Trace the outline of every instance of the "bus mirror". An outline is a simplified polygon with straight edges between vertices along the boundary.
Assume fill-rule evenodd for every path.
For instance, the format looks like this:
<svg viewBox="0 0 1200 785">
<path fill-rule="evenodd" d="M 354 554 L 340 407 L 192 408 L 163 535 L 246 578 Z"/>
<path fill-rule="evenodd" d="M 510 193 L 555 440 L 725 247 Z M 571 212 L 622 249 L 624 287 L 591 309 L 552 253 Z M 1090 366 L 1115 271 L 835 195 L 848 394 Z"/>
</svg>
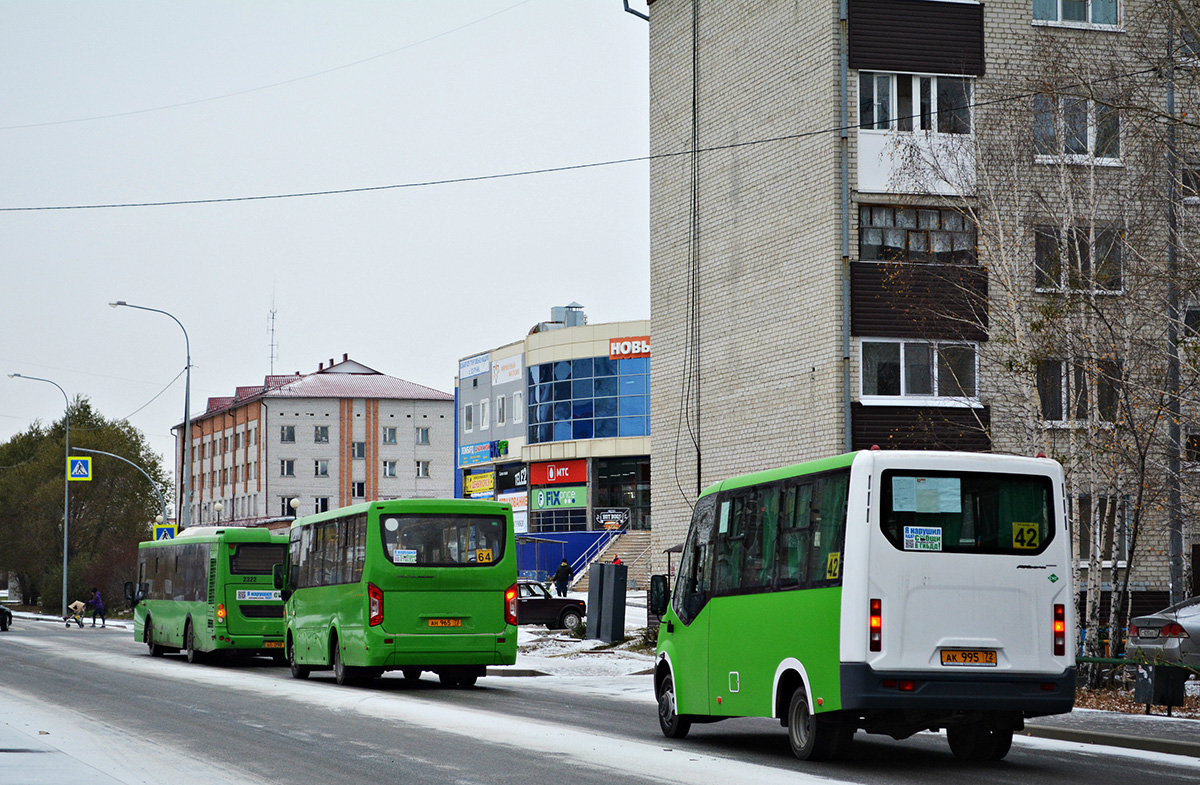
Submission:
<svg viewBox="0 0 1200 785">
<path fill-rule="evenodd" d="M 133 582 L 124 582 L 124 596 L 126 600 L 132 604 L 135 598 L 134 587 Z"/>
<path fill-rule="evenodd" d="M 667 610 L 669 602 L 669 595 L 668 580 L 666 575 L 653 575 L 651 578 L 651 583 L 649 603 L 649 610 L 654 614 L 659 617 L 663 616 Z"/>
<path fill-rule="evenodd" d="M 283 564 L 277 564 L 272 566 L 273 585 L 275 589 L 282 589 L 284 585 Z"/>
<path fill-rule="evenodd" d="M 291 589 L 283 588 L 285 589 L 281 589 L 281 600 L 285 602 L 292 596 L 293 592 Z"/>
</svg>

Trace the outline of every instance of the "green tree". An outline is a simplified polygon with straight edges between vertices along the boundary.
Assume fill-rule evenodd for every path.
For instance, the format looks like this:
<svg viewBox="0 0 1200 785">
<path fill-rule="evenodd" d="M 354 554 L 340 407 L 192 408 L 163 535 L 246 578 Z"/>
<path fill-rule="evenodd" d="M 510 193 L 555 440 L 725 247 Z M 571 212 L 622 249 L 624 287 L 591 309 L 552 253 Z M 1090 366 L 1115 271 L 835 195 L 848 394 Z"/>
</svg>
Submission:
<svg viewBox="0 0 1200 785">
<path fill-rule="evenodd" d="M 14 574 L 23 602 L 54 610 L 61 608 L 62 564 L 62 527 L 64 467 L 64 420 L 45 427 L 39 422 L 0 445 L 0 570 Z M 123 582 L 135 579 L 137 543 L 150 537 L 152 519 L 161 512 L 157 495 L 144 476 L 120 460 L 93 455 L 93 481 L 71 483 L 68 555 L 68 598 L 86 598 L 91 587 L 98 587 L 110 605 L 121 596 Z M 94 410 L 87 398 L 77 397 L 70 409 L 71 446 L 99 450 L 121 456 L 141 467 L 154 480 L 163 496 L 169 496 L 169 485 L 159 457 L 150 449 L 142 433 L 127 422 L 107 420 Z"/>
</svg>

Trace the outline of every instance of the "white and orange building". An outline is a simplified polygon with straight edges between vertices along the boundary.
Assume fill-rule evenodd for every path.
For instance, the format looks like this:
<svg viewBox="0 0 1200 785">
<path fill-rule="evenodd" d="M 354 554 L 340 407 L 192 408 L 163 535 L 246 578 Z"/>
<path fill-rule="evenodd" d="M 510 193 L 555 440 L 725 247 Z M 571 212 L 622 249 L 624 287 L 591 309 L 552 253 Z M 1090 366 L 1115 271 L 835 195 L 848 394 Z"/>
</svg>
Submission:
<svg viewBox="0 0 1200 785">
<path fill-rule="evenodd" d="M 451 497 L 454 489 L 454 395 L 389 376 L 344 356 L 340 362 L 321 363 L 315 373 L 267 376 L 259 386 L 238 387 L 233 396 L 209 398 L 205 411 L 191 420 L 192 491 L 191 496 L 191 525 L 227 522 L 248 525 L 284 525 L 283 519 L 377 499 Z M 182 477 L 182 424 L 175 429 L 177 444 L 176 477 Z"/>
</svg>

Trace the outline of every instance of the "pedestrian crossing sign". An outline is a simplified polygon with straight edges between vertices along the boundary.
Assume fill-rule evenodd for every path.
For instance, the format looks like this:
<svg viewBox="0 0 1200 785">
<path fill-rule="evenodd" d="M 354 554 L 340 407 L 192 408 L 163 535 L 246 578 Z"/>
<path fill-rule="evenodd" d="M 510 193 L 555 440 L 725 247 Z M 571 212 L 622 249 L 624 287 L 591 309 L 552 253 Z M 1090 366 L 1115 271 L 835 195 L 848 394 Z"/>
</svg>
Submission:
<svg viewBox="0 0 1200 785">
<path fill-rule="evenodd" d="M 68 459 L 68 477 L 70 481 L 92 481 L 92 466 L 90 457 L 84 457 L 70 456 Z"/>
<path fill-rule="evenodd" d="M 174 539 L 176 535 L 176 526 L 172 525 L 155 525 L 154 530 L 154 540 L 157 541 Z"/>
</svg>

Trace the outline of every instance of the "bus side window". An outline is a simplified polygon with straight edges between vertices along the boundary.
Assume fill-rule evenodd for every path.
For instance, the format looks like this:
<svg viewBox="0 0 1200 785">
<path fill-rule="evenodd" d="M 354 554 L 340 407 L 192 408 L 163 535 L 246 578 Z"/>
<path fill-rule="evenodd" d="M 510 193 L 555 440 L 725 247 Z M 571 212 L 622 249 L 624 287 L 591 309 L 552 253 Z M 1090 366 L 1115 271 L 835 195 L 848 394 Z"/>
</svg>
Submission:
<svg viewBox="0 0 1200 785">
<path fill-rule="evenodd" d="M 747 532 L 746 560 L 742 585 L 743 589 L 754 590 L 769 589 L 772 585 L 779 514 L 780 496 L 780 489 L 777 484 L 763 488 L 761 498 L 761 513 L 754 528 Z"/>
<path fill-rule="evenodd" d="M 807 566 L 812 546 L 812 524 L 814 500 L 814 489 L 811 482 L 795 486 L 792 496 L 793 503 L 790 511 L 790 520 L 785 519 L 781 521 L 781 528 L 779 566 L 779 583 L 781 588 L 795 588 L 805 586 L 809 579 Z"/>
</svg>

